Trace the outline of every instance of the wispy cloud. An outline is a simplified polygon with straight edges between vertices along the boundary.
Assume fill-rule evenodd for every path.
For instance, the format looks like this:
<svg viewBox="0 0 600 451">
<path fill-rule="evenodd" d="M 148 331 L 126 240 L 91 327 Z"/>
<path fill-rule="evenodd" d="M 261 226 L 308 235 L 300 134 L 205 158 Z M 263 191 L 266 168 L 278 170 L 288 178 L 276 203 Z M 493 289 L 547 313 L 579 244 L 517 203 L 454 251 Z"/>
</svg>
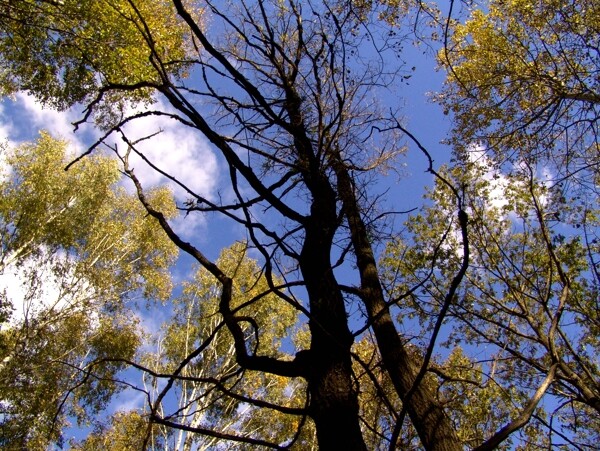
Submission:
<svg viewBox="0 0 600 451">
<path fill-rule="evenodd" d="M 151 139 L 143 141 L 137 146 L 152 163 L 166 173 L 174 177 L 196 194 L 212 198 L 219 179 L 217 160 L 207 141 L 197 132 L 172 119 L 161 116 L 149 116 L 128 123 L 123 129 L 132 142 L 155 133 L 160 132 Z M 18 93 L 14 101 L 6 100 L 0 104 L 0 139 L 6 139 L 12 144 L 18 144 L 23 141 L 35 139 L 39 130 L 48 130 L 53 136 L 68 140 L 74 151 L 81 153 L 101 135 L 89 124 L 84 125 L 75 133 L 73 123 L 81 118 L 81 107 L 75 107 L 69 110 L 62 112 L 46 108 L 30 95 Z M 138 176 L 147 187 L 166 183 L 171 185 L 176 196 L 180 201 L 190 196 L 185 191 L 143 162 L 139 157 L 132 157 L 131 161 Z M 151 107 L 165 111 L 170 109 L 160 101 Z M 120 138 L 113 136 L 108 141 L 120 142 Z M 144 110 L 139 108 L 129 112 L 133 114 Z"/>
<path fill-rule="evenodd" d="M 24 93 L 18 93 L 13 101 L 5 100 L 0 107 L 0 136 L 14 144 L 35 139 L 40 130 L 46 130 L 55 137 L 67 140 L 75 152 L 81 152 L 85 150 L 88 142 L 98 135 L 91 125 L 83 126 L 76 134 L 73 123 L 80 118 L 80 113 L 76 107 L 66 111 L 59 111 L 45 107 L 32 96 Z"/>
</svg>

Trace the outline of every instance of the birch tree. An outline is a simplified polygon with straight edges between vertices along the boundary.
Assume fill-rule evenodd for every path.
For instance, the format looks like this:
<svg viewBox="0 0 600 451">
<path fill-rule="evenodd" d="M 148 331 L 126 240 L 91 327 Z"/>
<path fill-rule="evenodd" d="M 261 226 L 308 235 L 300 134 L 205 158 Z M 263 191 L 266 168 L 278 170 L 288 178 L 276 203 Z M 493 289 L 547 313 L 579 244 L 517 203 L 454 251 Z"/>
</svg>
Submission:
<svg viewBox="0 0 600 451">
<path fill-rule="evenodd" d="M 132 358 L 140 342 L 136 318 L 129 313 L 130 302 L 143 294 L 152 300 L 169 296 L 171 284 L 168 270 L 176 255 L 176 250 L 164 233 L 145 213 L 135 198 L 116 184 L 120 177 L 116 160 L 105 156 L 97 155 L 68 172 L 63 169 L 74 156 L 67 151 L 67 144 L 43 132 L 37 141 L 4 151 L 4 175 L 0 185 L 0 227 L 2 238 L 1 269 L 5 283 L 3 301 L 7 313 L 0 327 L 1 356 L 0 375 L 1 445 L 10 448 L 44 448 L 52 442 L 61 443 L 61 433 L 69 418 L 86 421 L 103 407 L 119 387 L 114 376 L 125 366 L 114 358 Z M 171 194 L 165 190 L 156 190 L 150 196 L 152 202 L 171 215 L 175 212 Z"/>
</svg>

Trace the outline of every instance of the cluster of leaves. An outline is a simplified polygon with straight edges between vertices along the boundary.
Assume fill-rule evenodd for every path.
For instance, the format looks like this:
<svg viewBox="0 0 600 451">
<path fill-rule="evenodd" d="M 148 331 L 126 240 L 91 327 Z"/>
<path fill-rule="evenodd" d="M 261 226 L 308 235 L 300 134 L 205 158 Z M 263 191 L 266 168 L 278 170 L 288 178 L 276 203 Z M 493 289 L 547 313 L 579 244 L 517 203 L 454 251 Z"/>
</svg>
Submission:
<svg viewBox="0 0 600 451">
<path fill-rule="evenodd" d="M 286 378 L 241 369 L 235 359 L 233 339 L 223 326 L 218 309 L 219 295 L 219 284 L 206 269 L 200 268 L 189 281 L 184 282 L 181 293 L 173 302 L 173 313 L 153 342 L 154 351 L 141 356 L 140 363 L 145 367 L 144 386 L 149 398 L 157 400 L 137 411 L 123 412 L 111 420 L 112 424 L 78 444 L 83 449 L 95 449 L 97 442 L 110 443 L 109 438 L 127 428 L 131 422 L 142 421 L 144 433 L 138 433 L 133 449 L 139 449 L 145 444 L 153 449 L 166 446 L 170 449 L 213 449 L 224 436 L 252 437 L 276 443 L 291 440 L 297 432 L 302 416 L 305 387 L 297 381 L 292 383 Z M 280 303 L 269 287 L 256 261 L 248 257 L 246 243 L 237 243 L 223 251 L 217 263 L 234 275 L 234 307 L 247 322 L 244 328 L 248 347 L 255 348 L 266 355 L 290 358 L 283 348 L 291 346 L 290 338 L 297 323 L 297 311 L 293 306 Z M 299 440 L 304 449 L 309 449 L 314 440 L 308 428 Z M 161 419 L 152 429 L 148 429 L 148 418 L 153 416 Z M 186 427 L 205 431 L 205 435 L 186 432 Z M 165 387 L 163 380 L 171 381 Z"/>
<path fill-rule="evenodd" d="M 167 76 L 184 77 L 189 42 L 181 25 L 176 19 L 171 2 L 165 0 L 132 2 L 124 0 L 80 1 L 73 0 L 57 1 L 28 0 L 16 2 L 7 0 L 0 2 L 0 93 L 8 95 L 20 90 L 29 92 L 44 103 L 63 109 L 78 103 L 95 103 L 98 118 L 104 125 L 121 116 L 127 101 L 151 101 L 150 91 L 143 88 Z M 115 83 L 126 89 L 119 94 L 104 92 L 104 88 Z M 154 60 L 162 61 L 170 67 L 169 75 L 158 70 Z"/>
<path fill-rule="evenodd" d="M 466 22 L 455 26 L 446 48 L 440 55 L 440 60 L 448 74 L 445 91 L 438 98 L 448 112 L 452 112 L 456 123 L 454 141 L 456 147 L 464 149 L 471 143 L 481 144 L 492 153 L 498 162 L 539 159 L 551 162 L 557 173 L 574 181 L 580 179 L 580 172 L 598 172 L 598 122 L 600 99 L 600 59 L 597 38 L 600 33 L 600 8 L 595 1 L 541 1 L 515 0 L 511 1 L 492 1 L 484 8 L 474 10 Z"/>
</svg>

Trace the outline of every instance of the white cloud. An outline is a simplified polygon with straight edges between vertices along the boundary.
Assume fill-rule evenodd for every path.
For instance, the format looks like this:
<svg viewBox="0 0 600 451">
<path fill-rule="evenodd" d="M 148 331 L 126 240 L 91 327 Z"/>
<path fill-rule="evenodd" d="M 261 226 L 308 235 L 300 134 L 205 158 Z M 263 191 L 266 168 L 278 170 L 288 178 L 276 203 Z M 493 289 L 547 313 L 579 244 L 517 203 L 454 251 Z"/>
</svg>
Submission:
<svg viewBox="0 0 600 451">
<path fill-rule="evenodd" d="M 130 142 L 134 142 L 155 133 L 161 132 L 150 139 L 139 142 L 136 147 L 153 164 L 162 171 L 173 177 L 194 193 L 210 198 L 218 181 L 218 167 L 216 158 L 205 139 L 196 131 L 189 128 L 172 119 L 162 116 L 150 116 L 137 119 L 127 124 L 124 128 L 127 137 Z M 150 186 L 166 183 L 172 187 L 176 197 L 181 201 L 191 196 L 181 187 L 153 169 L 138 156 L 131 154 L 130 163 L 143 185 Z M 163 111 L 169 109 L 159 102 L 156 106 Z"/>
<path fill-rule="evenodd" d="M 81 113 L 74 108 L 63 112 L 45 107 L 32 96 L 24 93 L 18 93 L 13 101 L 4 100 L 0 110 L 0 137 L 9 140 L 13 145 L 36 138 L 39 130 L 46 130 L 55 137 L 67 140 L 75 152 L 83 152 L 87 147 L 88 142 L 100 134 L 89 124 L 84 124 L 76 134 L 73 123 L 81 118 Z"/>
<path fill-rule="evenodd" d="M 149 116 L 130 122 L 124 129 L 129 140 L 133 142 L 156 132 L 161 132 L 152 138 L 139 143 L 138 147 L 150 161 L 163 171 L 171 175 L 199 195 L 210 197 L 218 181 L 218 169 L 217 160 L 208 143 L 199 133 L 167 117 Z M 101 134 L 90 124 L 85 124 L 75 133 L 73 123 L 81 118 L 81 107 L 76 107 L 64 112 L 46 108 L 30 95 L 18 93 L 14 101 L 6 100 L 0 104 L 0 139 L 5 139 L 14 145 L 27 140 L 35 139 L 39 130 L 47 130 L 54 136 L 69 141 L 74 151 L 79 154 L 85 151 Z M 171 186 L 179 201 L 191 197 L 183 189 L 167 179 L 137 157 L 131 157 L 131 165 L 136 169 L 136 173 L 146 187 L 167 183 Z M 168 112 L 169 107 L 160 101 L 150 107 Z M 133 114 L 144 110 L 136 109 L 129 112 Z M 119 148 L 124 150 L 123 143 L 119 143 Z M 113 141 L 121 140 L 115 135 Z"/>
<path fill-rule="evenodd" d="M 167 308 L 161 308 L 159 303 L 151 304 L 146 310 L 142 307 L 132 308 L 132 312 L 135 314 L 142 331 L 146 336 L 159 337 L 162 333 L 162 328 L 167 321 L 170 320 L 170 314 Z M 156 350 L 153 343 L 145 343 L 145 350 L 155 352 Z"/>
<path fill-rule="evenodd" d="M 63 253 L 58 253 L 51 256 L 42 246 L 40 256 L 26 258 L 23 262 L 13 262 L 0 270 L 0 288 L 13 308 L 12 315 L 9 321 L 9 327 L 17 326 L 25 321 L 35 318 L 43 311 L 48 315 L 57 315 L 67 312 L 79 311 L 83 308 L 87 309 L 88 316 L 95 320 L 98 318 L 98 312 L 90 308 L 90 303 L 96 296 L 88 281 L 75 275 L 71 257 Z M 58 267 L 63 269 L 56 272 Z"/>
<path fill-rule="evenodd" d="M 7 114 L 5 105 L 2 103 L 0 103 L 0 142 L 4 142 L 4 141 L 8 140 L 10 133 L 10 127 L 11 129 L 10 121 Z"/>
<path fill-rule="evenodd" d="M 215 191 L 219 181 L 217 159 L 209 144 L 197 131 L 185 126 L 173 119 L 163 116 L 153 115 L 136 119 L 125 126 L 123 130 L 128 140 L 133 143 L 158 132 L 153 138 L 140 141 L 135 147 L 156 167 L 182 184 L 180 185 L 154 169 L 134 152 L 130 154 L 129 163 L 144 188 L 165 184 L 171 187 L 176 199 L 180 204 L 194 196 L 185 190 L 209 199 L 214 199 Z M 194 213 L 173 221 L 172 225 L 175 231 L 186 240 L 198 235 L 198 231 L 205 227 L 205 218 L 202 214 Z M 152 108 L 164 111 L 171 111 L 164 103 L 158 102 Z M 122 155 L 125 150 L 125 142 L 117 142 L 119 151 Z M 133 184 L 127 183 L 128 189 L 133 189 Z M 140 111 L 135 110 L 129 113 L 133 114 Z"/>
<path fill-rule="evenodd" d="M 205 216 L 201 213 L 196 212 L 188 215 L 183 214 L 171 222 L 171 225 L 174 231 L 182 238 L 188 240 L 198 237 L 198 231 L 206 226 L 206 221 Z"/>
<path fill-rule="evenodd" d="M 130 389 L 124 391 L 117 396 L 113 401 L 109 409 L 107 409 L 113 413 L 120 412 L 126 413 L 131 411 L 135 411 L 142 410 L 146 404 L 146 394 L 142 392 Z"/>
<path fill-rule="evenodd" d="M 472 145 L 468 151 L 468 157 L 471 162 L 479 166 L 480 170 L 484 171 L 482 178 L 489 183 L 489 190 L 488 205 L 499 210 L 506 206 L 509 202 L 506 196 L 506 190 L 510 183 L 507 177 L 498 169 L 487 155 L 484 147 L 477 145 Z"/>
<path fill-rule="evenodd" d="M 472 146 L 469 150 L 469 160 L 479 166 L 479 169 L 483 171 L 482 179 L 488 182 L 488 205 L 501 211 L 510 205 L 514 200 L 511 188 L 516 188 L 527 191 L 527 183 L 521 178 L 516 177 L 508 178 L 493 162 L 486 153 L 486 149 L 480 146 Z M 552 170 L 544 165 L 540 167 L 536 166 L 532 167 L 532 163 L 521 160 L 513 163 L 511 171 L 515 174 L 519 174 L 527 179 L 531 170 L 535 179 L 534 183 L 539 187 L 550 188 L 555 177 Z M 543 207 L 547 206 L 549 199 L 547 194 L 542 190 L 536 190 L 537 194 L 536 200 Z M 513 209 L 509 209 L 507 216 L 512 222 L 518 221 L 517 213 Z"/>
<path fill-rule="evenodd" d="M 72 123 L 78 119 L 73 110 L 62 112 L 44 107 L 33 97 L 24 93 L 20 93 L 16 95 L 17 102 L 27 113 L 33 126 L 37 129 L 43 129 L 47 130 L 55 136 L 79 142 L 73 131 L 74 128 Z"/>
</svg>

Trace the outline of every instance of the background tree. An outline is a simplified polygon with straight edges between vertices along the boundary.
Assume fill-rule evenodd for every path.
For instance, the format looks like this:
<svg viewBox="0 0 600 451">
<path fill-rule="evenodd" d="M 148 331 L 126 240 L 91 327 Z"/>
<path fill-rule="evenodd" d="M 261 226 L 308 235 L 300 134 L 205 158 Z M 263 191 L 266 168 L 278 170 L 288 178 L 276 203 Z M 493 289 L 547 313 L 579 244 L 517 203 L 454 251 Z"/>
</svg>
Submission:
<svg viewBox="0 0 600 451">
<path fill-rule="evenodd" d="M 229 445 L 244 449 L 264 443 L 282 443 L 293 440 L 303 449 L 310 449 L 314 443 L 314 429 L 298 427 L 306 421 L 304 409 L 306 386 L 298 381 L 292 384 L 287 378 L 256 372 L 245 371 L 236 364 L 234 349 L 235 344 L 223 325 L 218 313 L 219 287 L 213 276 L 201 267 L 191 279 L 185 282 L 180 296 L 173 301 L 174 314 L 166 321 L 154 344 L 156 351 L 145 355 L 137 366 L 145 372 L 144 385 L 140 390 L 145 390 L 149 404 L 130 414 L 146 420 L 153 417 L 155 424 L 149 435 L 139 434 L 136 448 L 167 449 L 215 449 L 224 438 L 231 437 L 242 443 Z M 297 310 L 292 306 L 278 302 L 255 260 L 248 257 L 246 243 L 237 243 L 222 251 L 217 263 L 234 275 L 233 304 L 242 317 L 253 314 L 242 327 L 249 348 L 258 348 L 267 355 L 292 358 L 285 350 L 284 339 L 289 347 L 292 337 L 292 328 L 297 324 Z M 128 424 L 131 416 L 123 415 L 110 427 L 83 442 L 86 448 L 101 439 L 106 440 L 121 427 L 121 419 Z M 261 330 L 261 342 L 256 341 L 256 330 Z M 297 437 L 299 430 L 307 429 L 302 437 Z M 195 430 L 203 433 L 191 433 Z"/>
<path fill-rule="evenodd" d="M 594 36 L 597 32 L 598 6 L 583 2 L 494 2 L 474 11 L 464 25 L 451 26 L 446 48 L 439 55 L 449 74 L 446 89 L 439 98 L 455 120 L 452 140 L 456 154 L 451 180 L 463 188 L 470 218 L 470 237 L 474 254 L 463 296 L 452 313 L 462 324 L 448 344 L 477 345 L 496 351 L 484 354 L 489 367 L 481 367 L 490 383 L 495 384 L 517 404 L 503 407 L 494 413 L 506 427 L 488 429 L 488 440 L 480 448 L 489 450 L 522 426 L 522 442 L 547 446 L 551 443 L 578 449 L 593 445 L 597 432 L 597 411 L 594 407 L 598 386 L 596 350 L 588 344 L 598 313 L 583 306 L 598 294 L 597 259 L 597 97 L 598 54 Z M 407 315 L 418 315 L 422 320 L 438 310 L 443 298 L 441 279 L 424 283 L 428 273 L 447 270 L 447 261 L 456 260 L 456 231 L 447 228 L 451 207 L 443 207 L 450 192 L 440 184 L 431 196 L 436 205 L 409 226 L 417 234 L 409 242 L 429 242 L 427 253 L 404 243 L 394 247 L 391 256 L 404 259 L 402 274 L 412 274 L 427 287 Z M 451 241 L 439 249 L 430 226 L 437 223 L 441 229 L 449 230 Z M 423 307 L 428 297 L 435 298 L 436 308 Z M 397 262 L 391 275 L 397 281 Z"/>
<path fill-rule="evenodd" d="M 136 412 L 132 411 L 130 412 L 118 412 L 110 417 L 110 421 L 108 425 L 101 425 L 88 436 L 83 443 L 79 444 L 75 443 L 71 443 L 71 449 L 79 451 L 132 451 L 139 450 L 147 434 L 147 423 L 144 417 Z M 153 431 L 155 439 L 153 443 L 155 450 L 167 445 L 160 441 L 161 436 L 155 431 Z"/>
<path fill-rule="evenodd" d="M 596 405 L 598 369 L 595 309 L 597 285 L 589 254 L 579 234 L 568 228 L 555 226 L 554 209 L 543 181 L 539 180 L 528 165 L 509 177 L 494 172 L 477 161 L 455 169 L 449 176 L 469 187 L 464 194 L 470 213 L 471 266 L 457 300 L 449 309 L 454 327 L 445 344 L 460 358 L 455 362 L 449 361 L 431 370 L 448 380 L 441 392 L 456 390 L 456 375 L 482 364 L 479 375 L 461 376 L 462 384 L 467 384 L 475 403 L 459 396 L 460 403 L 468 403 L 469 411 L 478 410 L 492 389 L 494 407 L 469 416 L 470 424 L 465 433 L 478 441 L 486 438 L 489 449 L 510 435 L 501 433 L 500 425 L 510 427 L 512 431 L 527 425 L 520 437 L 523 443 L 542 446 L 555 442 L 578 448 L 591 447 L 597 433 L 598 414 Z M 442 183 L 429 193 L 434 204 L 409 223 L 410 241 L 421 243 L 418 249 L 403 240 L 389 247 L 385 263 L 389 276 L 391 290 L 405 291 L 404 284 L 422 286 L 420 291 L 413 293 L 398 320 L 417 317 L 426 331 L 444 302 L 446 273 L 460 264 L 460 244 L 456 238 L 456 225 L 448 226 L 452 207 L 447 200 L 449 193 Z M 462 425 L 464 408 L 452 408 L 452 416 Z M 473 346 L 483 350 L 469 359 L 462 350 Z M 440 248 L 439 233 L 448 233 L 448 238 Z M 418 329 L 413 332 L 417 342 L 424 333 Z"/>
<path fill-rule="evenodd" d="M 223 326 L 218 310 L 219 286 L 213 276 L 202 267 L 190 281 L 185 283 L 181 297 L 175 301 L 175 318 L 166 324 L 166 329 L 160 337 L 160 347 L 152 369 L 165 375 L 173 374 L 195 349 L 202 349 L 202 353 L 180 371 L 181 380 L 175 379 L 172 390 L 179 391 L 177 409 L 169 409 L 167 404 L 157 402 L 148 407 L 165 420 L 164 424 L 175 423 L 206 429 L 206 436 L 190 433 L 175 437 L 174 449 L 180 449 L 179 442 L 183 441 L 183 449 L 211 448 L 219 441 L 219 436 L 209 437 L 209 431 L 277 443 L 293 439 L 303 414 L 304 401 L 302 393 L 306 388 L 292 385 L 287 378 L 255 372 L 244 372 L 235 361 L 234 342 Z M 293 358 L 283 348 L 283 340 L 292 336 L 292 328 L 297 322 L 297 310 L 292 306 L 281 302 L 272 293 L 256 261 L 248 257 L 246 243 L 237 243 L 223 251 L 216 263 L 233 275 L 232 305 L 241 317 L 253 318 L 241 325 L 249 349 L 255 349 L 268 356 Z M 281 406 L 281 414 L 276 419 L 259 407 Z M 168 399 L 166 390 L 161 390 L 157 399 Z M 172 426 L 165 432 L 174 433 Z M 261 331 L 258 342 L 256 331 Z M 279 287 L 283 281 L 275 280 Z M 147 356 L 151 363 L 154 356 Z M 242 448 L 249 445 L 240 443 Z"/>
<path fill-rule="evenodd" d="M 5 290 L 3 301 L 9 308 L 0 330 L 0 434 L 2 447 L 44 449 L 48 443 L 61 440 L 61 432 L 70 416 L 82 422 L 101 409 L 118 387 L 113 379 L 124 364 L 115 361 L 105 362 L 106 358 L 132 358 L 140 341 L 136 319 L 128 310 L 128 300 L 143 293 L 149 300 L 169 296 L 171 284 L 168 270 L 176 255 L 176 249 L 152 219 L 147 217 L 136 198 L 117 185 L 120 175 L 116 160 L 98 154 L 65 174 L 64 167 L 74 156 L 67 151 L 66 144 L 43 132 L 38 141 L 4 151 L 5 166 L 0 188 L 0 227 L 2 239 L 1 269 L 6 279 L 12 278 L 11 289 Z M 171 193 L 163 189 L 150 193 L 151 201 L 171 216 L 175 213 Z"/>
</svg>

